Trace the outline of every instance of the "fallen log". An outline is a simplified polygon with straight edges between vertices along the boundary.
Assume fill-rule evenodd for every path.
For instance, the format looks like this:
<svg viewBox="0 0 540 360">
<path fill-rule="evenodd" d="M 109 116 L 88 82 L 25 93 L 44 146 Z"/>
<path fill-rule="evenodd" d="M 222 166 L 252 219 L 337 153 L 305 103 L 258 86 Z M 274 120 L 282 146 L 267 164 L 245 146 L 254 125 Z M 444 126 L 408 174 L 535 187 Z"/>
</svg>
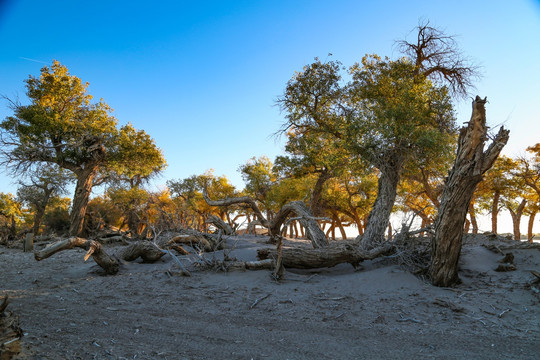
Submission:
<svg viewBox="0 0 540 360">
<path fill-rule="evenodd" d="M 71 238 L 59 241 L 50 245 L 39 251 L 34 251 L 34 256 L 37 261 L 40 261 L 49 257 L 60 251 L 71 249 L 75 247 L 79 247 L 87 250 L 85 257 L 85 261 L 91 256 L 98 265 L 104 269 L 107 274 L 115 275 L 119 269 L 119 261 L 105 252 L 102 245 L 98 242 L 94 240 L 89 240 L 77 237 L 71 237 Z"/>
<path fill-rule="evenodd" d="M 315 268 L 332 267 L 342 263 L 349 263 L 356 267 L 363 261 L 370 260 L 389 253 L 395 248 L 392 243 L 384 243 L 379 247 L 369 250 L 364 250 L 359 247 L 357 241 L 343 241 L 323 248 L 312 249 L 308 248 L 282 248 L 281 255 L 281 260 L 283 267 L 288 268 L 311 269 Z M 258 250 L 258 260 L 273 259 L 277 259 L 278 255 L 278 250 L 271 248 Z"/>
<path fill-rule="evenodd" d="M 160 259 L 166 252 L 164 252 L 151 242 L 142 240 L 144 241 L 138 241 L 124 248 L 118 253 L 118 257 L 126 261 L 133 261 L 141 257 L 143 261 L 151 263 L 156 261 Z"/>
<path fill-rule="evenodd" d="M 205 234 L 197 231 L 184 229 L 180 234 L 175 236 L 168 240 L 168 242 L 163 246 L 169 247 L 175 244 L 185 244 L 190 246 L 194 248 L 198 248 L 206 252 L 212 252 L 223 248 L 222 240 L 220 236 L 209 234 Z"/>
<path fill-rule="evenodd" d="M 0 359 L 10 359 L 17 355 L 21 352 L 21 339 L 23 335 L 23 331 L 20 327 L 18 318 L 11 313 L 6 311 L 5 310 L 8 304 L 8 297 L 7 294 L 0 305 Z"/>
<path fill-rule="evenodd" d="M 281 238 L 281 227 L 291 214 L 296 214 L 300 223 L 306 230 L 307 237 L 312 243 L 314 248 L 319 248 L 328 246 L 328 240 L 318 224 L 316 216 L 315 218 L 310 209 L 301 201 L 292 201 L 284 205 L 274 217 L 270 221 L 263 216 L 255 200 L 249 197 L 228 198 L 217 200 L 211 200 L 208 195 L 205 187 L 203 190 L 203 196 L 206 202 L 212 206 L 227 206 L 235 204 L 243 204 L 250 207 L 258 218 L 261 226 L 268 228 L 272 242 L 279 242 Z"/>
<path fill-rule="evenodd" d="M 119 269 L 120 263 L 119 259 L 127 261 L 133 261 L 140 257 L 146 262 L 154 262 L 161 258 L 166 252 L 163 251 L 150 241 L 142 240 L 123 248 L 115 255 L 111 256 L 104 250 L 102 245 L 98 241 L 75 237 L 59 241 L 50 245 L 39 251 L 34 251 L 34 256 L 37 261 L 43 260 L 61 251 L 71 249 L 75 247 L 79 247 L 88 250 L 84 258 L 85 262 L 91 256 L 98 265 L 105 270 L 107 274 L 113 275 L 117 273 Z"/>
<path fill-rule="evenodd" d="M 265 269 L 270 270 L 274 268 L 274 263 L 273 259 L 268 258 L 263 260 L 255 261 L 235 261 L 227 265 L 227 271 L 238 270 L 263 270 Z"/>
<path fill-rule="evenodd" d="M 213 225 L 217 228 L 222 230 L 224 235 L 234 235 L 235 233 L 234 229 L 228 224 L 227 223 L 217 216 L 213 215 L 209 215 L 206 221 L 205 222 L 209 224 Z"/>
</svg>

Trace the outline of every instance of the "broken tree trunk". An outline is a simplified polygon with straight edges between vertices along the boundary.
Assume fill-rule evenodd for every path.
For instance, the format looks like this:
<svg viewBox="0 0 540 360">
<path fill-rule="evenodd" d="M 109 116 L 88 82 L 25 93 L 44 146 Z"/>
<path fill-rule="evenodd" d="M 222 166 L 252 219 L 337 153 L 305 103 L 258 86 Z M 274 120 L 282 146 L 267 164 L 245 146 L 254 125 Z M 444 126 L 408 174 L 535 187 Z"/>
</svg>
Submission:
<svg viewBox="0 0 540 360">
<path fill-rule="evenodd" d="M 213 234 L 207 234 L 199 232 L 194 230 L 186 229 L 182 229 L 179 235 L 177 235 L 168 240 L 163 246 L 169 246 L 172 244 L 185 244 L 190 246 L 195 249 L 196 248 L 205 252 L 212 252 L 223 248 L 223 242 L 221 236 Z"/>
<path fill-rule="evenodd" d="M 50 245 L 39 251 L 34 251 L 34 257 L 38 262 L 49 257 L 58 252 L 78 247 L 85 249 L 87 252 L 84 258 L 85 262 L 91 256 L 98 265 L 105 270 L 107 274 L 113 275 L 118 272 L 120 264 L 119 259 L 127 261 L 133 261 L 140 257 L 146 262 L 154 262 L 161 258 L 166 252 L 160 249 L 150 241 L 143 240 L 133 243 L 128 246 L 123 248 L 114 256 L 109 255 L 103 248 L 102 244 L 97 241 L 74 237 L 59 241 Z"/>
<path fill-rule="evenodd" d="M 34 256 L 37 261 L 40 261 L 49 257 L 58 252 L 76 247 L 80 247 L 88 251 L 84 259 L 87 260 L 89 256 L 92 256 L 95 262 L 104 269 L 107 274 L 115 275 L 119 269 L 119 264 L 118 260 L 106 253 L 100 243 L 94 240 L 89 240 L 77 237 L 71 237 L 71 238 L 59 241 L 50 245 L 39 251 L 35 251 Z"/>
<path fill-rule="evenodd" d="M 430 268 L 431 282 L 437 286 L 449 286 L 459 282 L 457 271 L 462 242 L 464 224 L 471 199 L 477 185 L 482 179 L 482 175 L 491 167 L 509 138 L 509 131 L 502 127 L 485 152 L 484 145 L 488 138 L 487 133 L 485 109 L 486 100 L 477 96 L 472 105 L 473 109 L 471 119 L 467 126 L 463 127 L 460 131 L 455 162 L 446 181 L 442 196 L 441 203 L 435 223 L 435 235 L 432 241 L 432 256 Z"/>
<path fill-rule="evenodd" d="M 234 229 L 227 223 L 217 216 L 213 215 L 209 215 L 206 221 L 206 223 L 214 225 L 217 228 L 222 230 L 224 235 L 234 235 L 235 233 Z"/>
<path fill-rule="evenodd" d="M 141 257 L 143 261 L 151 263 L 156 261 L 160 259 L 166 252 L 163 251 L 150 241 L 146 241 L 142 240 L 131 244 L 128 246 L 123 248 L 117 255 L 120 258 L 126 261 L 133 261 Z"/>
<path fill-rule="evenodd" d="M 297 219 L 306 230 L 307 238 L 311 241 L 314 248 L 319 248 L 328 246 L 328 240 L 318 224 L 317 219 L 312 214 L 309 208 L 301 201 L 293 201 L 284 205 L 273 219 L 269 228 L 270 234 L 277 235 L 281 234 L 281 227 L 285 222 L 290 214 L 297 214 Z"/>
<path fill-rule="evenodd" d="M 387 242 L 376 248 L 371 250 L 362 250 L 356 241 L 341 241 L 330 246 L 318 249 L 298 248 L 283 248 L 281 255 L 281 263 L 286 268 L 292 268 L 309 269 L 327 267 L 332 267 L 342 263 L 349 263 L 355 267 L 357 267 L 361 261 L 374 259 L 393 250 L 393 245 Z M 259 249 L 257 257 L 261 260 L 278 258 L 278 253 L 276 249 Z"/>
</svg>

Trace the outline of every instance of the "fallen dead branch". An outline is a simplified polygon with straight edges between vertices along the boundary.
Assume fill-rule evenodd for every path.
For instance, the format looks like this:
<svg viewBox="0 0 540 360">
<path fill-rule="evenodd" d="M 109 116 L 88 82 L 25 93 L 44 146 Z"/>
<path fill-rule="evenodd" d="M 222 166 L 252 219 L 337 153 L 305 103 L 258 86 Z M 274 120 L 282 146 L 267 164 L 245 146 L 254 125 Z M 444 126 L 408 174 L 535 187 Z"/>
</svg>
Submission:
<svg viewBox="0 0 540 360">
<path fill-rule="evenodd" d="M 268 294 L 260 298 L 256 299 L 254 303 L 250 306 L 250 309 L 252 309 L 265 299 L 269 297 L 271 294 L 272 293 L 268 293 Z"/>
<path fill-rule="evenodd" d="M 307 269 L 327 267 L 332 267 L 342 263 L 349 263 L 357 268 L 360 262 L 373 259 L 388 253 L 392 251 L 394 247 L 391 243 L 385 243 L 378 247 L 371 250 L 364 250 L 359 247 L 357 241 L 344 241 L 336 243 L 324 248 L 315 249 L 301 248 L 282 248 L 282 265 L 286 268 L 296 268 Z M 277 259 L 278 253 L 276 249 L 262 249 L 258 250 L 258 259 L 262 260 L 267 259 Z"/>
<path fill-rule="evenodd" d="M 191 246 L 192 248 L 200 250 L 206 252 L 211 252 L 224 248 L 221 240 L 221 236 L 217 236 L 212 234 L 205 234 L 197 231 L 191 230 L 182 230 L 181 234 L 179 234 L 173 237 L 167 242 L 166 247 L 174 246 L 174 244 L 183 244 Z"/>
<path fill-rule="evenodd" d="M 133 261 L 140 257 L 142 258 L 144 262 L 154 262 L 160 259 L 165 253 L 155 245 L 152 242 L 143 240 L 144 241 L 138 241 L 124 248 L 119 252 L 118 256 L 122 259 L 126 261 Z"/>
<path fill-rule="evenodd" d="M 75 237 L 59 241 L 50 245 L 39 251 L 34 251 L 34 256 L 37 261 L 43 260 L 61 251 L 70 249 L 77 247 L 87 250 L 84 258 L 85 262 L 91 256 L 98 265 L 105 270 L 107 274 L 113 275 L 118 272 L 120 263 L 119 258 L 128 261 L 133 261 L 140 257 L 146 262 L 155 262 L 163 256 L 165 253 L 151 242 L 146 240 L 138 241 L 120 250 L 116 256 L 109 255 L 98 241 Z"/>
<path fill-rule="evenodd" d="M 87 250 L 85 257 L 85 261 L 91 256 L 98 265 L 104 269 L 107 274 L 115 275 L 119 269 L 119 261 L 105 252 L 102 245 L 98 242 L 94 240 L 89 240 L 77 237 L 71 237 L 71 238 L 59 241 L 50 245 L 39 251 L 34 251 L 34 256 L 37 261 L 43 260 L 61 251 L 71 249 L 75 247 L 79 247 Z"/>
</svg>

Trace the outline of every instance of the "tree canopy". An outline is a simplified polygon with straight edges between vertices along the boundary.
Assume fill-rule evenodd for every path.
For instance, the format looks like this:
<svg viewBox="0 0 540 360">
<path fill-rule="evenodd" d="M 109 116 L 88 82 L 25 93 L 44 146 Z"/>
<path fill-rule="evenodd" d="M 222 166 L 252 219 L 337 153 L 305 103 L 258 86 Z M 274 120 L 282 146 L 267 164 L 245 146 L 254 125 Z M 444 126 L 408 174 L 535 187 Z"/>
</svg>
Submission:
<svg viewBox="0 0 540 360">
<path fill-rule="evenodd" d="M 77 182 L 71 215 L 71 233 L 76 236 L 82 231 L 85 211 L 95 176 L 99 173 L 115 172 L 133 177 L 136 173 L 145 176 L 163 169 L 166 164 L 161 151 L 144 131 L 137 131 L 129 124 L 118 129 L 118 122 L 111 114 L 112 109 L 102 100 L 91 104 L 92 96 L 87 93 L 88 83 L 83 83 L 78 77 L 71 75 L 66 67 L 55 60 L 51 67 L 44 66 L 39 77 L 30 76 L 26 81 L 27 95 L 30 101 L 29 106 L 11 102 L 14 115 L 7 118 L 0 124 L 2 131 L 0 140 L 2 161 L 15 174 L 23 173 L 38 163 L 51 163 L 73 172 L 77 178 Z"/>
</svg>

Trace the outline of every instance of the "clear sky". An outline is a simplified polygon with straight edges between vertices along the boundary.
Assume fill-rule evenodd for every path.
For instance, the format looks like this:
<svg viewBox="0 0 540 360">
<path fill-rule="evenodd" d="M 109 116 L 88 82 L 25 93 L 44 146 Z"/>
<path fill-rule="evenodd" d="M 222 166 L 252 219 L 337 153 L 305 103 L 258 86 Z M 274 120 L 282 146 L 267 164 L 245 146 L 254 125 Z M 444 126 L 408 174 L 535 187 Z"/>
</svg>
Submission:
<svg viewBox="0 0 540 360">
<path fill-rule="evenodd" d="M 513 156 L 523 152 L 525 148 L 540 141 L 540 0 L 417 1 L 301 0 L 235 1 L 64 1 L 0 0 L 0 94 L 25 101 L 24 79 L 31 75 L 38 75 L 41 67 L 56 59 L 69 68 L 71 73 L 90 83 L 89 92 L 97 99 L 102 98 L 110 105 L 121 124 L 128 122 L 150 134 L 164 151 L 169 167 L 155 185 L 164 184 L 166 179 L 179 179 L 214 168 L 216 175 L 226 175 L 239 189 L 244 186 L 237 169 L 251 157 L 265 155 L 272 159 L 282 151 L 283 141 L 272 137 L 284 120 L 274 102 L 294 72 L 318 57 L 324 60 L 329 53 L 348 67 L 368 53 L 398 57 L 393 41 L 405 38 L 422 19 L 456 37 L 464 53 L 482 66 L 483 79 L 477 83 L 475 94 L 488 97 L 487 114 L 489 123 L 495 126 L 502 123 L 511 130 L 510 140 L 503 153 Z M 457 105 L 459 125 L 470 119 L 470 99 Z M 0 191 L 16 191 L 11 181 L 0 168 Z M 10 114 L 6 101 L 0 104 L 0 120 Z"/>
</svg>

